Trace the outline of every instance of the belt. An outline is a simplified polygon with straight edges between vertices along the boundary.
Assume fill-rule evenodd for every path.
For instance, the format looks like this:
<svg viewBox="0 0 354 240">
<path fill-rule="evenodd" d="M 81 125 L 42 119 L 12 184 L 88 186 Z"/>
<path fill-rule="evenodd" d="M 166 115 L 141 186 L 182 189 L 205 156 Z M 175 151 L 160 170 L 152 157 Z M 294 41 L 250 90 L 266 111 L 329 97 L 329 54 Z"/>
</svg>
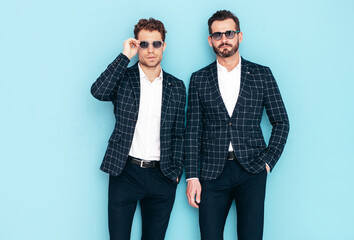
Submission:
<svg viewBox="0 0 354 240">
<path fill-rule="evenodd" d="M 142 168 L 155 168 L 160 166 L 159 161 L 148 161 L 136 158 L 129 156 L 128 157 L 128 162 L 129 162 L 136 165 L 140 166 Z"/>
<path fill-rule="evenodd" d="M 236 160 L 236 157 L 234 151 L 230 151 L 232 152 L 228 152 L 227 159 L 228 160 Z"/>
</svg>

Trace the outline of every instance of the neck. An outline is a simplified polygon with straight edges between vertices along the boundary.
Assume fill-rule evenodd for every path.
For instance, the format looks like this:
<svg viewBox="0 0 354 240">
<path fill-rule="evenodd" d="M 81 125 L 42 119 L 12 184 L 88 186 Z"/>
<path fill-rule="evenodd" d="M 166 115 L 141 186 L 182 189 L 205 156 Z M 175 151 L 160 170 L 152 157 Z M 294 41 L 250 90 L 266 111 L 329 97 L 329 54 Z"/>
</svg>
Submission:
<svg viewBox="0 0 354 240">
<path fill-rule="evenodd" d="M 159 63 L 158 65 L 154 67 L 150 67 L 142 64 L 140 64 L 140 66 L 143 71 L 149 80 L 151 82 L 152 82 L 158 77 L 159 77 L 161 71 L 161 67 Z"/>
<path fill-rule="evenodd" d="M 235 54 L 229 57 L 223 57 L 217 56 L 217 59 L 219 63 L 220 64 L 227 69 L 228 73 L 229 72 L 235 68 L 239 63 L 240 57 L 238 50 Z"/>
</svg>

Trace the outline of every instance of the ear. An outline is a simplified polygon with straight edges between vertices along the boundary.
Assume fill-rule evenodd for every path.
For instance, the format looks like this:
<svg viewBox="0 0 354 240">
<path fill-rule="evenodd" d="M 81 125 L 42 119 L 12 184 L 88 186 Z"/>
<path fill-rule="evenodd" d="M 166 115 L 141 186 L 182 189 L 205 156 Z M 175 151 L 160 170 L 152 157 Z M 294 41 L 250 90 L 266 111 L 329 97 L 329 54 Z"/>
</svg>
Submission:
<svg viewBox="0 0 354 240">
<path fill-rule="evenodd" d="M 164 52 L 167 44 L 166 43 L 165 41 L 163 44 L 163 52 Z"/>
<path fill-rule="evenodd" d="M 208 38 L 208 42 L 211 48 L 213 46 L 212 43 L 212 39 L 209 35 Z"/>
<path fill-rule="evenodd" d="M 239 43 L 241 43 L 243 39 L 243 34 L 241 31 L 238 35 L 239 41 Z"/>
</svg>

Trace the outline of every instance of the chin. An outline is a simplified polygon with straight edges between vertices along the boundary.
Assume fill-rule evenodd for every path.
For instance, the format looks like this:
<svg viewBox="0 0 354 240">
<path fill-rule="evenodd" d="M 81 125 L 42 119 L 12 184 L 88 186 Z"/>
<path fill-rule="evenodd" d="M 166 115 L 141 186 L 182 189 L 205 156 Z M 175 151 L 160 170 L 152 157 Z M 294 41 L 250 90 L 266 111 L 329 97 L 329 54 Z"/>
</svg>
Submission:
<svg viewBox="0 0 354 240">
<path fill-rule="evenodd" d="M 153 62 L 154 63 L 150 62 L 141 62 L 141 64 L 147 67 L 156 67 L 158 64 L 159 63 Z"/>
</svg>

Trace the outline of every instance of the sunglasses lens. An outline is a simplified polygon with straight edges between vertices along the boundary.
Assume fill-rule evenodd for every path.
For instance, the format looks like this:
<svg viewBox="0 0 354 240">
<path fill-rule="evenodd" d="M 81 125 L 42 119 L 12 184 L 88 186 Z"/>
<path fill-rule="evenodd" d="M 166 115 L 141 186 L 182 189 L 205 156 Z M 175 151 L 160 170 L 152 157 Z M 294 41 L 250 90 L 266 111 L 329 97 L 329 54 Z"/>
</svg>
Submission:
<svg viewBox="0 0 354 240">
<path fill-rule="evenodd" d="M 222 37 L 222 33 L 220 32 L 216 32 L 212 34 L 212 37 L 216 40 L 220 40 Z"/>
<path fill-rule="evenodd" d="M 228 39 L 230 39 L 234 38 L 235 34 L 235 31 L 227 31 L 226 30 L 225 35 Z"/>
<path fill-rule="evenodd" d="M 141 41 L 140 44 L 140 48 L 145 49 L 147 49 L 149 45 L 149 43 L 145 41 Z"/>
<path fill-rule="evenodd" d="M 160 48 L 161 48 L 162 44 L 162 42 L 160 41 L 154 41 L 153 43 L 153 47 L 157 49 Z"/>
</svg>

